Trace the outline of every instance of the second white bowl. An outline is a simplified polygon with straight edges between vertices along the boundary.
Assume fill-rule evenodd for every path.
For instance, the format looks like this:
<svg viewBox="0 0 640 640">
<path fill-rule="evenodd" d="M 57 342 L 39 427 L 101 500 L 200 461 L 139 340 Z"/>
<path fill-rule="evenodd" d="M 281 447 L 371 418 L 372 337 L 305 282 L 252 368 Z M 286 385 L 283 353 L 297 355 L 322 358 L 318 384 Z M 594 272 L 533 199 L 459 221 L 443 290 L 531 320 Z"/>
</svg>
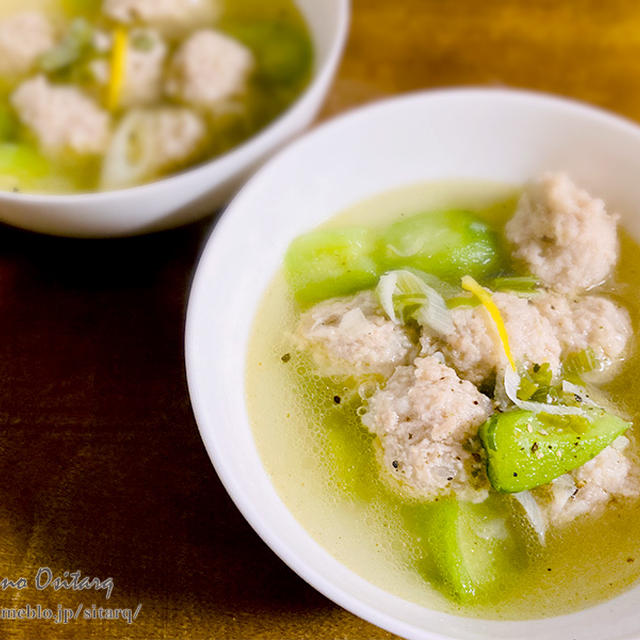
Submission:
<svg viewBox="0 0 640 640">
<path fill-rule="evenodd" d="M 242 182 L 268 155 L 306 128 L 316 116 L 332 83 L 347 38 L 350 12 L 350 0 L 295 0 L 310 26 L 315 50 L 315 68 L 311 84 L 294 105 L 267 128 L 225 155 L 182 173 L 142 186 L 118 191 L 77 195 L 33 195 L 0 191 L 0 221 L 29 230 L 56 235 L 82 237 L 103 237 L 132 235 L 165 229 L 188 223 L 213 212 L 227 201 Z"/>
</svg>

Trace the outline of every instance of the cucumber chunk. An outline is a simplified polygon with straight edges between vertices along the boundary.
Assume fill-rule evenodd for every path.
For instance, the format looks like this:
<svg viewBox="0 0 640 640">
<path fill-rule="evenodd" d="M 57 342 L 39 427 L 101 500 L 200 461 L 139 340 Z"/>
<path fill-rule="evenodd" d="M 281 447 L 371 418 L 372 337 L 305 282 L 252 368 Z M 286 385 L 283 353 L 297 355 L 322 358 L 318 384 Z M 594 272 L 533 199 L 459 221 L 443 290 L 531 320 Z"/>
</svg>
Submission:
<svg viewBox="0 0 640 640">
<path fill-rule="evenodd" d="M 497 272 L 504 263 L 498 235 L 475 215 L 467 211 L 452 210 L 420 214 L 394 224 L 382 230 L 355 227 L 338 230 L 317 230 L 301 236 L 292 242 L 285 258 L 285 269 L 288 280 L 298 302 L 303 305 L 373 287 L 386 271 L 402 269 L 416 269 L 442 279 L 456 282 L 463 274 L 482 279 Z"/>
<path fill-rule="evenodd" d="M 420 540 L 420 557 L 418 568 L 424 577 L 459 602 L 468 602 L 487 596 L 498 590 L 504 590 L 509 578 L 514 577 L 522 564 L 525 556 L 514 529 L 510 522 L 507 508 L 498 497 L 493 497 L 480 504 L 465 503 L 451 498 L 428 504 L 410 505 L 405 509 L 405 516 L 410 529 Z"/>
<path fill-rule="evenodd" d="M 412 267 L 432 274 L 444 279 L 454 280 L 466 275 L 481 279 L 497 272 L 502 258 L 499 237 L 490 227 L 471 212 L 458 210 L 430 212 L 416 215 L 391 225 L 383 234 L 378 251 L 378 258 L 384 269 L 394 269 L 402 267 Z"/>
<path fill-rule="evenodd" d="M 5 142 L 0 144 L 0 188 L 7 189 L 30 189 L 36 187 L 42 179 L 51 175 L 52 169 L 50 162 L 34 149 L 26 145 L 22 144 Z"/>
<path fill-rule="evenodd" d="M 230 21 L 222 25 L 225 31 L 251 49 L 257 62 L 259 77 L 269 83 L 285 83 L 292 84 L 298 81 L 308 73 L 313 57 L 313 51 L 305 35 L 297 25 L 291 25 L 283 21 L 264 21 L 256 22 Z"/>
<path fill-rule="evenodd" d="M 18 135 L 20 127 L 18 120 L 11 108 L 7 105 L 0 104 L 0 140 L 3 142 L 15 139 Z"/>
<path fill-rule="evenodd" d="M 285 270 L 288 281 L 298 302 L 304 305 L 337 296 L 346 295 L 375 286 L 379 275 L 378 266 L 371 256 L 375 245 L 375 236 L 366 229 L 357 228 L 338 230 L 322 230 L 314 231 L 296 238 L 291 244 L 285 257 Z"/>
<path fill-rule="evenodd" d="M 370 501 L 380 489 L 372 436 L 366 429 L 346 422 L 337 410 L 334 415 L 327 420 L 327 428 L 323 435 L 323 444 L 331 462 L 330 470 L 334 483 L 344 494 L 366 502 Z"/>
<path fill-rule="evenodd" d="M 479 435 L 487 454 L 487 469 L 490 482 L 497 491 L 511 493 L 525 491 L 547 483 L 589 461 L 632 425 L 628 422 L 599 408 L 584 412 L 588 417 L 571 415 L 558 416 L 522 410 L 517 410 L 495 415 L 480 428 Z"/>
</svg>

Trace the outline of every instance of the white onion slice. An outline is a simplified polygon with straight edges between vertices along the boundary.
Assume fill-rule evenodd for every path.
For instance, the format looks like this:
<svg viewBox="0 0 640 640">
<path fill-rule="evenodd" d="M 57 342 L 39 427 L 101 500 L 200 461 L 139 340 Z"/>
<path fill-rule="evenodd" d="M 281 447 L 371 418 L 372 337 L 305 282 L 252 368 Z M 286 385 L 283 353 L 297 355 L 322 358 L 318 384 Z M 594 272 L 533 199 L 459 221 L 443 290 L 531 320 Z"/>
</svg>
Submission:
<svg viewBox="0 0 640 640">
<path fill-rule="evenodd" d="M 398 294 L 415 294 L 415 303 L 420 305 L 412 316 L 419 324 L 429 327 L 438 334 L 445 334 L 453 330 L 453 322 L 443 296 L 430 286 L 418 275 L 408 270 L 398 270 L 389 272 L 381 277 L 376 290 L 381 306 L 390 319 L 396 324 L 400 324 L 394 301 L 394 297 Z"/>
<path fill-rule="evenodd" d="M 566 380 L 562 380 L 562 390 L 568 393 L 572 393 L 580 397 L 584 403 L 594 407 L 598 407 L 598 405 L 591 399 L 587 389 L 578 385 L 572 383 Z"/>
<path fill-rule="evenodd" d="M 547 527 L 547 523 L 537 502 L 529 490 L 512 494 L 513 498 L 517 500 L 522 507 L 528 520 L 538 537 L 541 544 L 545 545 L 545 536 Z"/>
<path fill-rule="evenodd" d="M 376 290 L 377 295 L 382 308 L 390 319 L 395 324 L 400 324 L 400 321 L 397 316 L 395 311 L 395 307 L 393 303 L 393 298 L 396 288 L 397 280 L 397 276 L 396 272 L 391 272 L 382 276 L 379 280 Z"/>
</svg>

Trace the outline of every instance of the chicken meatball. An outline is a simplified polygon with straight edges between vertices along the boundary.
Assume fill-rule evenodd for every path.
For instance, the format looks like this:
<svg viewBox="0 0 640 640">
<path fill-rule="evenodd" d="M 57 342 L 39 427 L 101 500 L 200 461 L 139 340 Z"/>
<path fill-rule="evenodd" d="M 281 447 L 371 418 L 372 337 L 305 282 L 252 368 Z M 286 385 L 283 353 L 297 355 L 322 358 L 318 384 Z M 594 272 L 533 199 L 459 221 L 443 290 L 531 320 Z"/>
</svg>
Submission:
<svg viewBox="0 0 640 640">
<path fill-rule="evenodd" d="M 535 490 L 536 497 L 543 507 L 543 512 L 549 524 L 557 526 L 564 525 L 587 513 L 592 514 L 602 510 L 608 503 L 615 499 L 635 497 L 640 493 L 640 485 L 637 465 L 626 452 L 630 441 L 624 436 L 620 436 L 616 441 L 587 463 L 569 473 L 558 478 L 548 485 Z"/>
<path fill-rule="evenodd" d="M 55 45 L 53 28 L 46 16 L 39 12 L 30 11 L 13 15 L 0 22 L 0 76 L 18 76 L 28 73 L 34 66 L 39 57 Z"/>
<path fill-rule="evenodd" d="M 44 76 L 40 75 L 22 83 L 11 96 L 11 103 L 18 113 L 20 120 L 34 132 L 38 139 L 42 148 L 46 153 L 54 155 L 66 151 L 82 155 L 102 154 L 109 143 L 110 123 L 110 116 L 89 97 L 76 87 L 52 85 Z"/>
<path fill-rule="evenodd" d="M 192 35 L 178 50 L 171 61 L 166 88 L 169 95 L 186 103 L 204 109 L 210 109 L 243 91 L 254 64 L 252 53 L 241 43 L 221 33 L 211 30 L 201 30 Z"/>
<path fill-rule="evenodd" d="M 530 271 L 552 289 L 564 293 L 573 293 L 586 290 L 600 284 L 608 277 L 618 258 L 617 217 L 608 213 L 602 200 L 594 198 L 578 187 L 564 174 L 546 174 L 538 181 L 529 186 L 521 198 L 515 214 L 506 227 L 507 238 L 514 246 L 514 257 L 523 262 Z"/>
<path fill-rule="evenodd" d="M 296 335 L 299 346 L 310 351 L 319 370 L 326 375 L 336 375 L 357 376 L 367 374 L 379 374 L 387 377 L 392 374 L 396 366 L 408 363 L 415 350 L 413 343 L 405 330 L 388 319 L 380 307 L 373 292 L 367 291 L 351 297 L 330 299 L 316 305 L 302 315 Z"/>
<path fill-rule="evenodd" d="M 593 349 L 600 362 L 600 366 L 605 369 L 618 362 L 624 357 L 633 334 L 629 313 L 610 299 L 596 295 L 569 298 L 555 294 L 543 294 L 534 298 L 534 304 L 543 317 L 549 321 L 562 349 L 562 357 L 589 348 Z"/>
<path fill-rule="evenodd" d="M 367 411 L 362 420 L 364 425 L 380 438 L 384 467 L 413 493 L 428 498 L 455 492 L 460 498 L 480 501 L 487 496 L 487 482 L 476 438 L 478 429 L 492 413 L 492 404 L 489 398 L 480 393 L 474 385 L 459 378 L 454 370 L 443 364 L 442 359 L 435 355 L 416 359 L 413 365 L 398 367 L 383 389 L 379 390 L 370 398 Z"/>
<path fill-rule="evenodd" d="M 427 331 L 421 339 L 423 354 L 441 350 L 447 361 L 462 378 L 480 386 L 490 383 L 497 372 L 506 367 L 506 357 L 493 320 L 483 306 L 458 306 L 451 311 L 454 329 L 442 336 L 435 337 Z M 492 298 L 500 311 L 505 324 L 513 357 L 524 365 L 548 363 L 554 373 L 559 372 L 561 349 L 550 323 L 529 300 L 510 293 L 495 293 Z"/>
</svg>

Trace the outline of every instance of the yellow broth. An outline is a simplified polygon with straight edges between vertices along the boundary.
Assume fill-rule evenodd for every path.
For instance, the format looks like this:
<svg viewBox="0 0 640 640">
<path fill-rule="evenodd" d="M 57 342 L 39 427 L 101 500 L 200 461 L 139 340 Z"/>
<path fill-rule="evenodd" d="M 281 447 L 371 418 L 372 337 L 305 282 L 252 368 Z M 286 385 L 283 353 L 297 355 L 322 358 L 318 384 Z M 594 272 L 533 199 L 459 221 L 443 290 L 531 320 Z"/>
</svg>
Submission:
<svg viewBox="0 0 640 640">
<path fill-rule="evenodd" d="M 502 619 L 530 619 L 571 612 L 612 597 L 631 585 L 640 575 L 640 511 L 634 503 L 612 503 L 600 518 L 582 517 L 563 529 L 552 530 L 543 548 L 530 535 L 522 549 L 523 560 L 493 597 L 462 606 L 447 598 L 422 577 L 418 569 L 421 551 L 414 534 L 406 528 L 401 512 L 407 500 L 393 491 L 381 478 L 374 452 L 374 440 L 361 425 L 355 410 L 359 402 L 355 391 L 314 375 L 312 367 L 293 348 L 290 338 L 298 313 L 280 271 L 265 294 L 256 317 L 248 353 L 246 381 L 247 399 L 255 440 L 263 462 L 281 498 L 308 533 L 341 562 L 378 587 L 422 606 L 469 616 Z M 379 196 L 333 218 L 326 226 L 353 224 L 378 225 L 400 217 L 438 208 L 470 208 L 479 212 L 499 229 L 511 214 L 517 191 L 508 186 L 474 182 L 448 182 L 410 187 Z M 637 328 L 639 313 L 640 252 L 636 243 L 622 232 L 622 254 L 614 281 L 606 290 L 628 307 Z M 640 355 L 636 352 L 616 379 L 607 387 L 616 402 L 632 416 L 635 426 L 630 434 L 635 449 L 635 435 L 640 409 Z M 352 460 L 337 471 L 335 439 L 329 447 L 327 438 L 337 438 Z M 525 535 L 528 527 L 516 522 Z"/>
</svg>

